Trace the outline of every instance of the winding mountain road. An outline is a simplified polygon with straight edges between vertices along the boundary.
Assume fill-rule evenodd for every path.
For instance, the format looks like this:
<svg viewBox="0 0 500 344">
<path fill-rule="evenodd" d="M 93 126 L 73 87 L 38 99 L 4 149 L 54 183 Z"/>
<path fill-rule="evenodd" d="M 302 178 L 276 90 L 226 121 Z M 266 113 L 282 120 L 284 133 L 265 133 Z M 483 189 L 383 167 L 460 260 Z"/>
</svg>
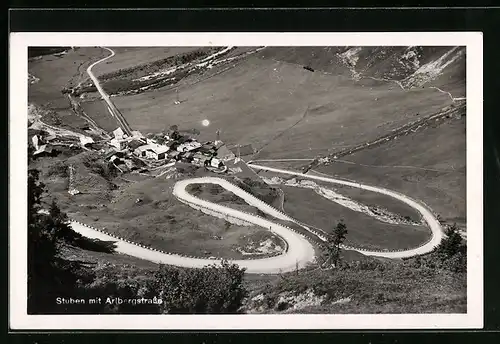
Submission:
<svg viewBox="0 0 500 344">
<path fill-rule="evenodd" d="M 235 185 L 224 179 L 213 177 L 203 177 L 177 181 L 173 189 L 173 194 L 180 201 L 193 208 L 213 216 L 219 217 L 238 224 L 250 224 L 268 229 L 285 240 L 287 244 L 287 248 L 284 253 L 273 257 L 258 259 L 232 260 L 233 263 L 245 268 L 248 273 L 271 274 L 292 271 L 313 262 L 315 258 L 315 251 L 310 241 L 290 228 L 255 215 L 247 213 L 198 198 L 188 193 L 185 188 L 192 184 L 216 184 L 242 198 L 249 204 L 278 219 L 292 222 L 299 225 L 324 241 L 326 237 L 312 231 L 305 225 L 274 208 Z M 248 166 L 254 169 L 318 180 L 325 182 L 350 186 L 387 195 L 403 202 L 420 212 L 423 218 L 427 222 L 432 234 L 429 241 L 417 248 L 394 252 L 368 251 L 354 248 L 347 248 L 372 256 L 391 258 L 405 258 L 428 253 L 437 247 L 444 236 L 441 226 L 430 210 L 420 203 L 400 193 L 383 188 L 327 177 L 316 176 L 248 163 Z M 218 261 L 213 259 L 191 257 L 163 252 L 132 243 L 124 239 L 117 238 L 74 221 L 70 223 L 75 231 L 87 237 L 102 240 L 115 242 L 117 252 L 158 263 L 193 268 L 200 268 Z M 111 112 L 123 128 L 130 132 L 128 125 L 100 85 L 98 80 L 92 72 L 94 66 L 114 56 L 115 52 L 108 48 L 104 48 L 112 53 L 108 56 L 95 62 L 87 68 L 87 72 L 101 95 L 108 105 Z"/>
<path fill-rule="evenodd" d="M 186 190 L 187 185 L 208 183 L 217 184 L 234 193 L 256 207 L 272 216 L 285 218 L 280 212 L 236 186 L 221 178 L 205 177 L 207 178 L 196 178 L 178 181 L 174 186 L 173 193 L 180 201 L 194 208 L 218 217 L 225 218 L 231 222 L 241 222 L 248 223 L 268 229 L 282 238 L 287 242 L 288 248 L 285 253 L 272 257 L 259 259 L 233 260 L 231 262 L 245 268 L 248 273 L 260 273 L 271 274 L 292 271 L 298 267 L 299 269 L 314 261 L 315 255 L 313 246 L 306 238 L 286 227 L 263 218 L 203 200 L 189 194 Z M 73 221 L 70 226 L 77 232 L 89 238 L 116 242 L 116 251 L 139 258 L 159 263 L 183 267 L 198 268 L 217 262 L 217 260 L 182 256 L 182 255 L 164 253 L 121 240 Z"/>
<path fill-rule="evenodd" d="M 182 202 L 196 209 L 217 217 L 224 218 L 233 223 L 248 223 L 268 229 L 285 240 L 288 246 L 287 251 L 280 255 L 268 258 L 250 260 L 231 260 L 236 264 L 247 269 L 247 273 L 271 274 L 292 271 L 298 268 L 302 268 L 315 260 L 315 253 L 312 244 L 303 236 L 284 226 L 261 217 L 230 208 L 195 197 L 186 191 L 186 187 L 192 184 L 217 184 L 240 197 L 249 204 L 276 218 L 301 224 L 292 218 L 274 208 L 235 185 L 223 179 L 214 177 L 202 177 L 178 181 L 173 188 L 173 194 Z M 249 164 L 252 168 L 296 176 L 355 187 L 370 191 L 381 193 L 395 198 L 407 204 L 420 212 L 432 231 L 431 240 L 419 247 L 403 251 L 389 252 L 372 251 L 349 248 L 370 256 L 393 258 L 405 258 L 430 252 L 439 244 L 444 236 L 441 226 L 435 217 L 427 208 L 416 201 L 404 195 L 390 190 L 337 179 L 303 174 L 259 165 Z M 71 226 L 77 232 L 87 237 L 108 241 L 116 241 L 116 251 L 122 253 L 153 262 L 184 267 L 199 268 L 213 263 L 217 260 L 202 258 L 190 257 L 157 251 L 113 237 L 72 221 Z M 323 236 L 318 236 L 321 240 L 325 240 Z"/>
<path fill-rule="evenodd" d="M 405 258 L 428 253 L 435 249 L 444 237 L 444 232 L 439 222 L 429 209 L 417 201 L 407 196 L 397 192 L 383 188 L 332 178 L 305 174 L 286 170 L 248 163 L 249 167 L 256 169 L 268 171 L 283 174 L 291 175 L 336 184 L 344 185 L 357 188 L 382 194 L 392 197 L 410 206 L 419 212 L 431 230 L 431 239 L 423 245 L 413 249 L 395 252 L 383 252 L 358 250 L 366 255 L 390 258 Z"/>
</svg>

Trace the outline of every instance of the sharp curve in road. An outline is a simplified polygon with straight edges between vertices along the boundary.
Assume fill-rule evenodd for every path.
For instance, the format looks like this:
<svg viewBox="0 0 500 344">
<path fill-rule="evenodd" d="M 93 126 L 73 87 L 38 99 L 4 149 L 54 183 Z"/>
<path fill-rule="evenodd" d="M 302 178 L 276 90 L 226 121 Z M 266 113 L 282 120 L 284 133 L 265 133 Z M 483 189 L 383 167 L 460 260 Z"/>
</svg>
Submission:
<svg viewBox="0 0 500 344">
<path fill-rule="evenodd" d="M 305 174 L 286 170 L 248 163 L 248 166 L 255 169 L 263 170 L 277 173 L 291 175 L 331 183 L 349 186 L 386 195 L 405 203 L 419 212 L 431 230 L 431 239 L 423 245 L 416 248 L 395 252 L 385 252 L 358 250 L 366 255 L 390 258 L 405 258 L 428 253 L 436 248 L 444 237 L 444 232 L 439 222 L 429 209 L 417 201 L 407 196 L 397 192 L 383 188 L 332 178 Z"/>
<path fill-rule="evenodd" d="M 306 238 L 286 227 L 258 216 L 246 213 L 203 200 L 191 195 L 185 190 L 188 185 L 193 184 L 208 183 L 217 184 L 237 195 L 264 212 L 276 217 L 282 216 L 280 212 L 238 187 L 221 178 L 205 177 L 178 181 L 174 186 L 173 193 L 180 201 L 196 209 L 201 210 L 217 217 L 230 218 L 229 221 L 239 221 L 248 223 L 268 229 L 285 240 L 288 248 L 284 253 L 273 257 L 259 259 L 231 260 L 231 262 L 245 268 L 248 273 L 264 273 L 269 274 L 292 271 L 298 268 L 302 268 L 315 260 L 315 252 L 313 246 Z M 72 221 L 72 228 L 77 232 L 87 237 L 102 240 L 116 242 L 116 251 L 139 258 L 159 263 L 184 267 L 200 268 L 207 265 L 215 263 L 214 259 L 197 258 L 159 252 L 118 239 Z"/>
</svg>

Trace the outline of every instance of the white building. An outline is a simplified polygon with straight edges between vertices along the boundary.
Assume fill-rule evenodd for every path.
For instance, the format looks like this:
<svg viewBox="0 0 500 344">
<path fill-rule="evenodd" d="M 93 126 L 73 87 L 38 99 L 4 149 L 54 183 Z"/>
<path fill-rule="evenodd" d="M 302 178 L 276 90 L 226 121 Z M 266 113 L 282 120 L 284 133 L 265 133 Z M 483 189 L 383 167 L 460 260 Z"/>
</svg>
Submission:
<svg viewBox="0 0 500 344">
<path fill-rule="evenodd" d="M 118 140 L 125 139 L 123 138 L 127 137 L 127 136 L 119 126 L 118 128 L 113 131 L 114 138 Z"/>
<path fill-rule="evenodd" d="M 109 143 L 118 150 L 123 150 L 127 147 L 127 143 L 128 141 L 124 139 L 121 139 L 113 138 Z"/>
<path fill-rule="evenodd" d="M 80 142 L 82 146 L 86 146 L 85 145 L 94 143 L 94 141 L 91 137 L 85 136 L 80 136 L 79 139 L 80 137 Z"/>
<path fill-rule="evenodd" d="M 210 164 L 213 167 L 218 168 L 222 167 L 223 163 L 220 159 L 214 157 L 214 158 L 211 159 Z"/>
<path fill-rule="evenodd" d="M 166 154 L 169 150 L 168 146 L 159 145 L 155 144 L 149 144 L 138 147 L 134 150 L 134 154 L 138 155 L 137 156 L 149 159 L 161 160 L 165 159 L 167 154 Z"/>
<path fill-rule="evenodd" d="M 201 143 L 197 142 L 198 141 L 194 141 L 192 142 L 188 142 L 181 144 L 178 146 L 177 146 L 176 150 L 180 152 L 188 152 L 199 148 L 202 146 Z"/>
</svg>

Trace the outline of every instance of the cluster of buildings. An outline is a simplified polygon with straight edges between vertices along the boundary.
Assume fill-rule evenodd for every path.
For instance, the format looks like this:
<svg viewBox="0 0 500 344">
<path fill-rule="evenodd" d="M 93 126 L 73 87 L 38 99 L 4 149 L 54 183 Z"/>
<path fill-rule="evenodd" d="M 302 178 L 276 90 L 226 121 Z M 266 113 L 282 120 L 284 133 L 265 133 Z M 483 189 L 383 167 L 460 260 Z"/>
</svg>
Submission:
<svg viewBox="0 0 500 344">
<path fill-rule="evenodd" d="M 75 148 L 76 147 L 82 147 L 88 149 L 93 147 L 95 143 L 93 139 L 89 137 L 82 135 L 78 137 L 79 142 L 73 138 L 68 139 L 68 138 L 59 137 L 54 134 L 47 133 L 42 131 L 40 131 L 31 137 L 31 145 L 33 148 L 33 153 L 32 153 L 34 157 L 47 156 L 56 156 L 62 151 L 63 147 Z"/>
<path fill-rule="evenodd" d="M 167 135 L 157 136 L 154 138 L 146 138 L 140 132 L 134 131 L 132 136 L 126 135 L 121 128 L 117 128 L 113 133 L 113 138 L 109 142 L 116 152 L 127 152 L 140 159 L 146 159 L 150 161 L 166 161 L 173 162 L 178 161 L 206 167 L 210 169 L 214 169 L 225 170 L 224 161 L 235 157 L 226 147 L 219 149 L 224 146 L 221 141 L 210 142 L 201 143 L 192 138 L 176 134 L 171 136 Z"/>
</svg>

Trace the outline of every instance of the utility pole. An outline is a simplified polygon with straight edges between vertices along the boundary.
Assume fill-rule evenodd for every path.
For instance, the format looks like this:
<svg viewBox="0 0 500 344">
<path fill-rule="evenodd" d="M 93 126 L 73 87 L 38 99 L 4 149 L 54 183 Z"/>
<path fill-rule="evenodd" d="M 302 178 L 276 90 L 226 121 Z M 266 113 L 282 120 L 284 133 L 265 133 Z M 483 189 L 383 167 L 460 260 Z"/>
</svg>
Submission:
<svg viewBox="0 0 500 344">
<path fill-rule="evenodd" d="M 241 160 L 240 157 L 240 145 L 235 146 L 237 147 L 237 153 L 235 159 L 235 163 L 239 162 Z"/>
</svg>

